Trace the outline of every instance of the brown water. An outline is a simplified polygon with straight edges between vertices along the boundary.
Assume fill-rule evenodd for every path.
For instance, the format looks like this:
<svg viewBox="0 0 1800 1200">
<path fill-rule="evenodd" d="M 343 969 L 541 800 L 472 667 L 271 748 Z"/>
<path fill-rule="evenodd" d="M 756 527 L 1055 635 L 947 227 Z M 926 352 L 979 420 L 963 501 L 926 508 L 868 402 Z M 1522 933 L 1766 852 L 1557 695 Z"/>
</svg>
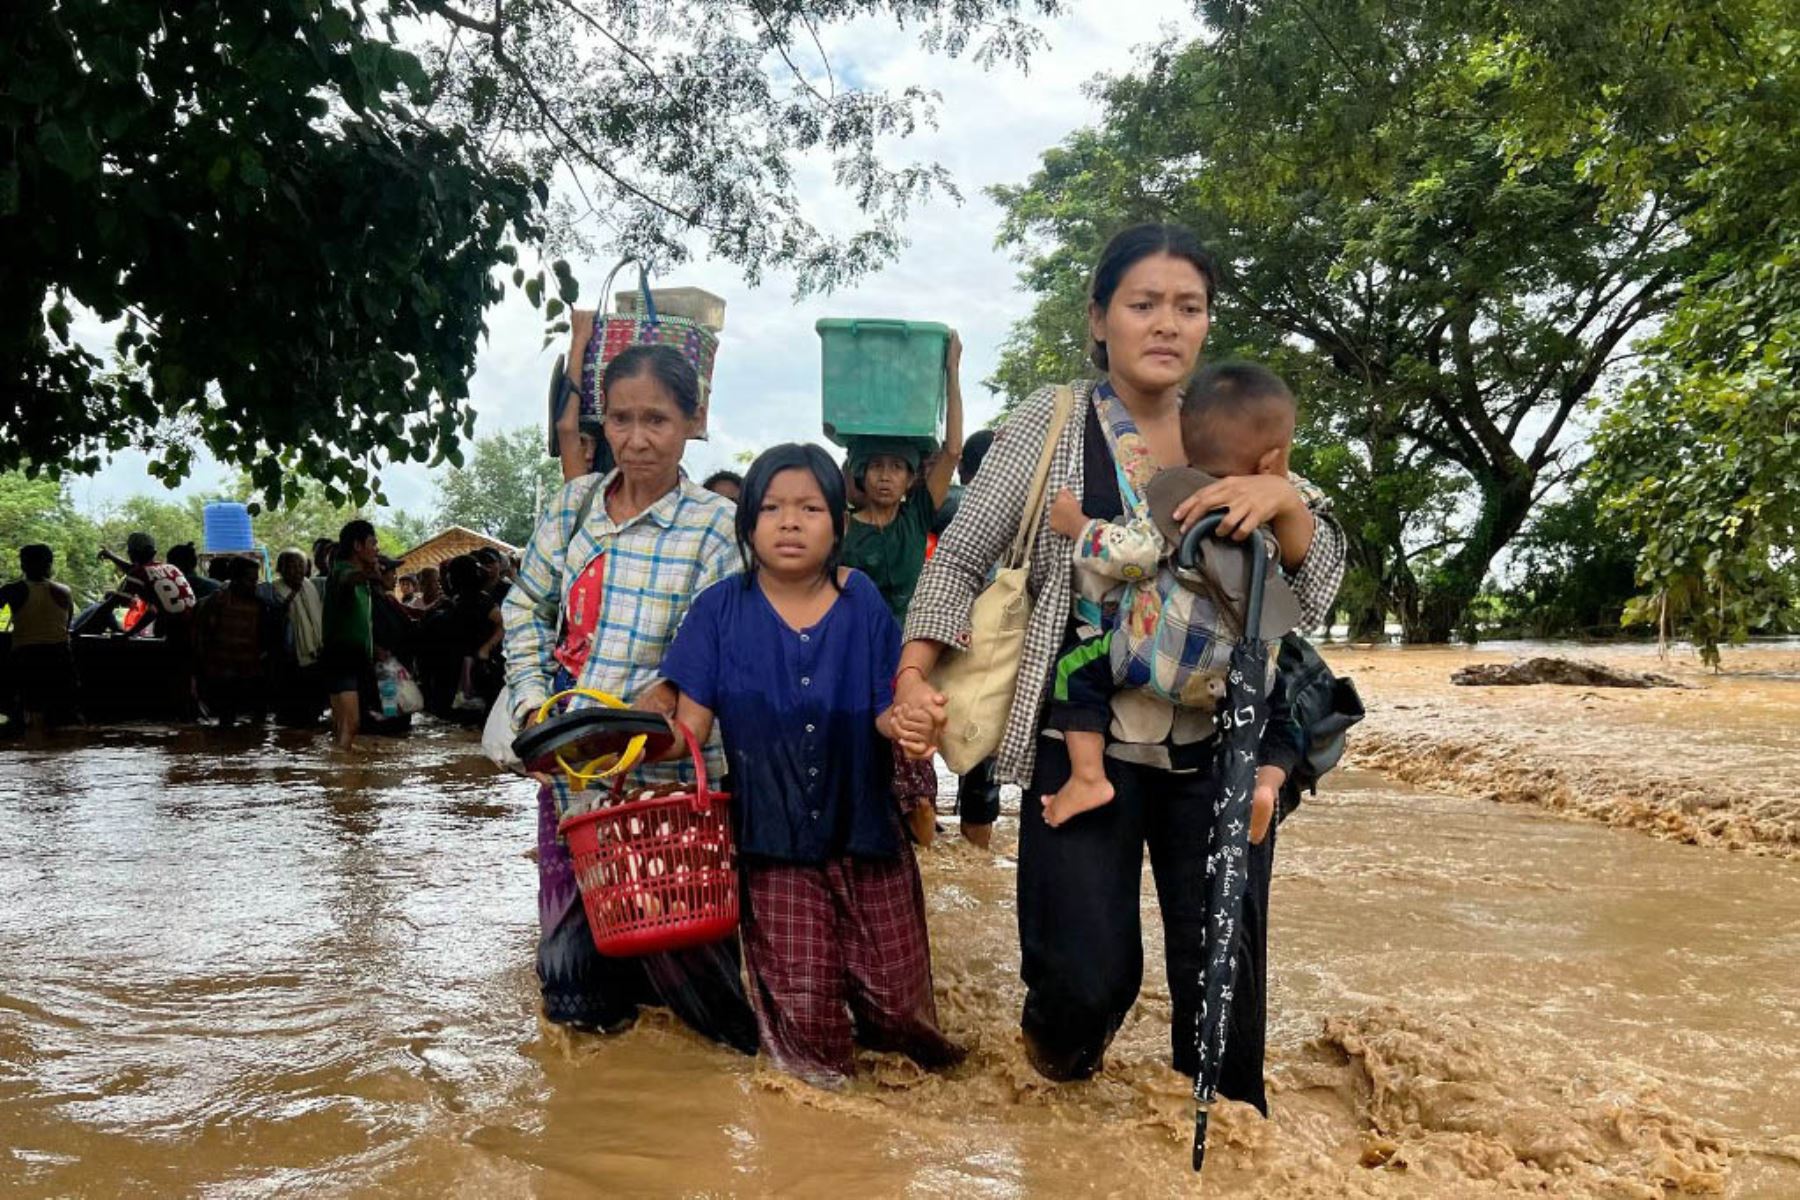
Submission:
<svg viewBox="0 0 1800 1200">
<path fill-rule="evenodd" d="M 847 1092 L 823 1094 L 705 1044 L 657 1016 L 617 1039 L 564 1035 L 536 1019 L 531 791 L 476 759 L 465 734 L 428 730 L 337 758 L 313 736 L 109 731 L 69 740 L 55 753 L 0 748 L 0 1190 L 9 1195 L 626 1195 L 975 1196 L 1188 1194 L 1186 1083 L 1165 1066 L 1168 1002 L 1154 952 L 1143 998 L 1097 1082 L 1056 1088 L 1033 1075 L 1018 1049 L 1010 821 L 992 854 L 946 842 L 924 855 L 944 1023 L 973 1053 L 946 1077 L 874 1056 Z M 1296 1196 L 1800 1196 L 1800 876 L 1793 861 L 1684 846 L 1517 808 L 1405 789 L 1355 769 L 1283 829 L 1273 909 L 1272 1120 L 1229 1103 L 1215 1116 L 1209 1194 Z"/>
</svg>

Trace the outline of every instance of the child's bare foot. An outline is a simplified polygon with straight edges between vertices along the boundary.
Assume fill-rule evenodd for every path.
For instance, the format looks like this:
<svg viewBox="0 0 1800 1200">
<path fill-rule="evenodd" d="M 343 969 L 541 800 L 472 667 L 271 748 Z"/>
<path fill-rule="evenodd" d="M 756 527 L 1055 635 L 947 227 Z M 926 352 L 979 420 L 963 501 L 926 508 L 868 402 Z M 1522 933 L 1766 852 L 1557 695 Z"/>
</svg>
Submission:
<svg viewBox="0 0 1800 1200">
<path fill-rule="evenodd" d="M 1052 827 L 1057 827 L 1076 815 L 1104 806 L 1114 798 L 1114 786 L 1102 775 L 1097 778 L 1087 779 L 1072 777 L 1055 795 L 1042 797 L 1045 820 Z"/>
</svg>

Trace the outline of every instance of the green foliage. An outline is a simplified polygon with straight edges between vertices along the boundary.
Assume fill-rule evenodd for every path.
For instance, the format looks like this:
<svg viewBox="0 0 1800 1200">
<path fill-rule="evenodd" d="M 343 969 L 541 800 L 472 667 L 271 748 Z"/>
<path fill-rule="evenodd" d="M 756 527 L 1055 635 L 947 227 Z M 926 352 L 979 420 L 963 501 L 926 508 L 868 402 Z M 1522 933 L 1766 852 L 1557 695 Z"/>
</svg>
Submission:
<svg viewBox="0 0 1800 1200">
<path fill-rule="evenodd" d="M 536 526 L 544 503 L 562 486 L 560 465 L 544 456 L 541 436 L 536 429 L 527 428 L 477 439 L 468 466 L 451 469 L 439 482 L 438 520 L 443 525 L 458 524 L 515 546 L 525 545 Z"/>
<path fill-rule="evenodd" d="M 430 98 L 420 62 L 371 25 L 360 4 L 287 0 L 257 6 L 20 0 L 0 16 L 0 207 L 0 379 L 0 469 L 94 471 L 106 453 L 134 444 L 155 450 L 150 475 L 169 485 L 184 477 L 198 448 L 247 470 L 260 491 L 276 496 L 299 474 L 319 481 L 333 500 L 364 503 L 377 494 L 369 472 L 384 462 L 447 455 L 473 424 L 466 383 L 483 330 L 482 310 L 501 294 L 490 269 L 540 234 L 530 176 L 516 165 L 491 161 L 466 130 L 420 117 Z M 116 334 L 111 362 L 73 336 L 76 311 L 94 314 Z"/>
<path fill-rule="evenodd" d="M 1601 425 L 1594 451 L 1609 518 L 1643 544 L 1637 574 L 1644 591 L 1626 619 L 1691 637 L 1708 663 L 1718 665 L 1720 647 L 1758 632 L 1800 629 L 1800 405 L 1800 104 L 1800 14 L 1790 6 L 1744 2 L 1720 6 L 1716 20 L 1730 36 L 1730 49 L 1698 64 L 1711 69 L 1710 79 L 1686 79 L 1678 100 L 1689 120 L 1671 126 L 1655 153 L 1687 157 L 1705 186 L 1686 223 L 1708 255 L 1672 316 L 1645 345 L 1645 367 Z M 1624 159 L 1622 188 L 1642 174 L 1641 156 Z"/>
<path fill-rule="evenodd" d="M 1630 621 L 1685 632 L 1714 666 L 1722 644 L 1742 641 L 1753 631 L 1775 632 L 1800 628 L 1800 572 L 1794 553 L 1800 542 L 1800 279 L 1800 239 L 1734 271 L 1691 299 L 1656 338 L 1652 369 L 1635 381 L 1601 427 L 1595 453 L 1613 520 L 1643 544 L 1637 576 L 1647 591 L 1626 615 Z"/>
<path fill-rule="evenodd" d="M 21 0 L 0 6 L 0 429 L 0 470 L 91 472 L 125 446 L 150 451 L 152 479 L 174 486 L 202 452 L 246 472 L 266 500 L 296 501 L 305 478 L 334 506 L 381 504 L 380 468 L 402 461 L 458 464 L 475 419 L 467 392 L 488 309 L 512 286 L 545 314 L 549 338 L 564 332 L 579 286 L 566 262 L 528 270 L 520 252 L 588 248 L 588 234 L 665 268 L 698 247 L 755 277 L 766 268 L 793 270 L 802 289 L 830 287 L 882 264 L 896 252 L 907 205 L 948 182 L 934 164 L 886 165 L 879 150 L 934 118 L 934 97 L 914 87 L 893 95 L 837 83 L 819 48 L 824 27 L 887 13 L 933 50 L 1023 61 L 1038 40 L 1024 17 L 1059 10 L 1060 0 L 614 0 L 597 8 L 565 0 L 497 0 L 470 12 L 442 0 L 273 0 L 259 5 L 141 0 Z M 801 209 L 795 170 L 801 154 L 824 158 L 859 219 L 827 235 Z M 582 196 L 583 209 L 552 198 L 552 179 Z"/>
<path fill-rule="evenodd" d="M 1315 425 L 1311 461 L 1338 499 L 1351 535 L 1352 564 L 1401 618 L 1409 640 L 1442 640 L 1458 626 L 1496 556 L 1520 534 L 1539 498 L 1574 471 L 1573 422 L 1627 357 L 1629 339 L 1669 312 L 1718 251 L 1772 215 L 1767 165 L 1742 150 L 1752 140 L 1794 138 L 1795 108 L 1784 95 L 1797 19 L 1775 0 L 1477 4 L 1432 0 L 1400 7 L 1357 0 L 1212 0 L 1200 6 L 1210 32 L 1200 40 L 1159 45 L 1140 72 L 1099 84 L 1104 119 L 1049 153 L 1026 185 L 994 192 L 1008 212 L 1002 239 L 1019 248 L 1038 309 L 1016 332 L 994 381 L 1012 398 L 1079 365 L 1084 271 L 1112 231 L 1139 219 L 1178 219 L 1194 228 L 1228 269 L 1212 351 L 1284 348 L 1308 363 L 1300 395 Z M 1774 131 L 1748 135 L 1751 119 Z"/>
<path fill-rule="evenodd" d="M 1591 481 L 1584 478 L 1570 495 L 1541 506 L 1513 546 L 1514 583 L 1499 596 L 1500 610 L 1483 620 L 1483 628 L 1501 625 L 1514 634 L 1535 638 L 1618 634 L 1623 616 L 1636 593 L 1635 570 L 1642 543 L 1601 520 L 1601 497 Z"/>
</svg>

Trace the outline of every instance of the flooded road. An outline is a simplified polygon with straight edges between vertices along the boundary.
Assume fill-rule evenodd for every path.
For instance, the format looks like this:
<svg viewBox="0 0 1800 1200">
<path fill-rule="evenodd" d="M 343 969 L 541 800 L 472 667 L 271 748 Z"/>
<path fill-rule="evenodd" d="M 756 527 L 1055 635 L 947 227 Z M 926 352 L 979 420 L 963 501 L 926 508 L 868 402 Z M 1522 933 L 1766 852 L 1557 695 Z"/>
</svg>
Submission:
<svg viewBox="0 0 1800 1200">
<path fill-rule="evenodd" d="M 536 1019 L 532 791 L 479 760 L 470 736 L 438 727 L 337 757 L 312 735 L 111 730 L 73 736 L 55 753 L 0 746 L 0 1192 L 10 1195 L 616 1195 L 977 1196 L 1189 1194 L 1187 1083 L 1165 1066 L 1168 1005 L 1153 928 L 1145 993 L 1096 1082 L 1057 1088 L 1031 1073 L 1018 1046 L 1010 820 L 990 854 L 950 841 L 923 855 L 944 1025 L 972 1050 L 968 1063 L 942 1077 L 875 1055 L 847 1092 L 823 1094 L 695 1039 L 656 1014 L 622 1037 L 567 1036 Z M 1800 873 L 1794 860 L 1682 845 L 1521 808 L 1418 790 L 1354 768 L 1282 829 L 1272 912 L 1271 1122 L 1229 1103 L 1215 1115 L 1207 1194 L 1267 1196 L 1800 1196 Z"/>
</svg>

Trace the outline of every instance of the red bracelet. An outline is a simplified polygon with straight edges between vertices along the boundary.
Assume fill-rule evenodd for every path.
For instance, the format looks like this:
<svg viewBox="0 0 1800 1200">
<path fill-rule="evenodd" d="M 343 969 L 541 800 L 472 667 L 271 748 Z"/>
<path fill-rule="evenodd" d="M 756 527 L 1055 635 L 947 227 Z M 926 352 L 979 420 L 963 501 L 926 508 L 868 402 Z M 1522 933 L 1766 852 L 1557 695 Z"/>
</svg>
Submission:
<svg viewBox="0 0 1800 1200">
<path fill-rule="evenodd" d="M 891 682 L 891 690 L 897 691 L 901 677 L 909 671 L 915 671 L 919 673 L 922 680 L 926 678 L 924 670 L 915 664 L 910 664 L 901 667 L 896 673 Z"/>
</svg>

